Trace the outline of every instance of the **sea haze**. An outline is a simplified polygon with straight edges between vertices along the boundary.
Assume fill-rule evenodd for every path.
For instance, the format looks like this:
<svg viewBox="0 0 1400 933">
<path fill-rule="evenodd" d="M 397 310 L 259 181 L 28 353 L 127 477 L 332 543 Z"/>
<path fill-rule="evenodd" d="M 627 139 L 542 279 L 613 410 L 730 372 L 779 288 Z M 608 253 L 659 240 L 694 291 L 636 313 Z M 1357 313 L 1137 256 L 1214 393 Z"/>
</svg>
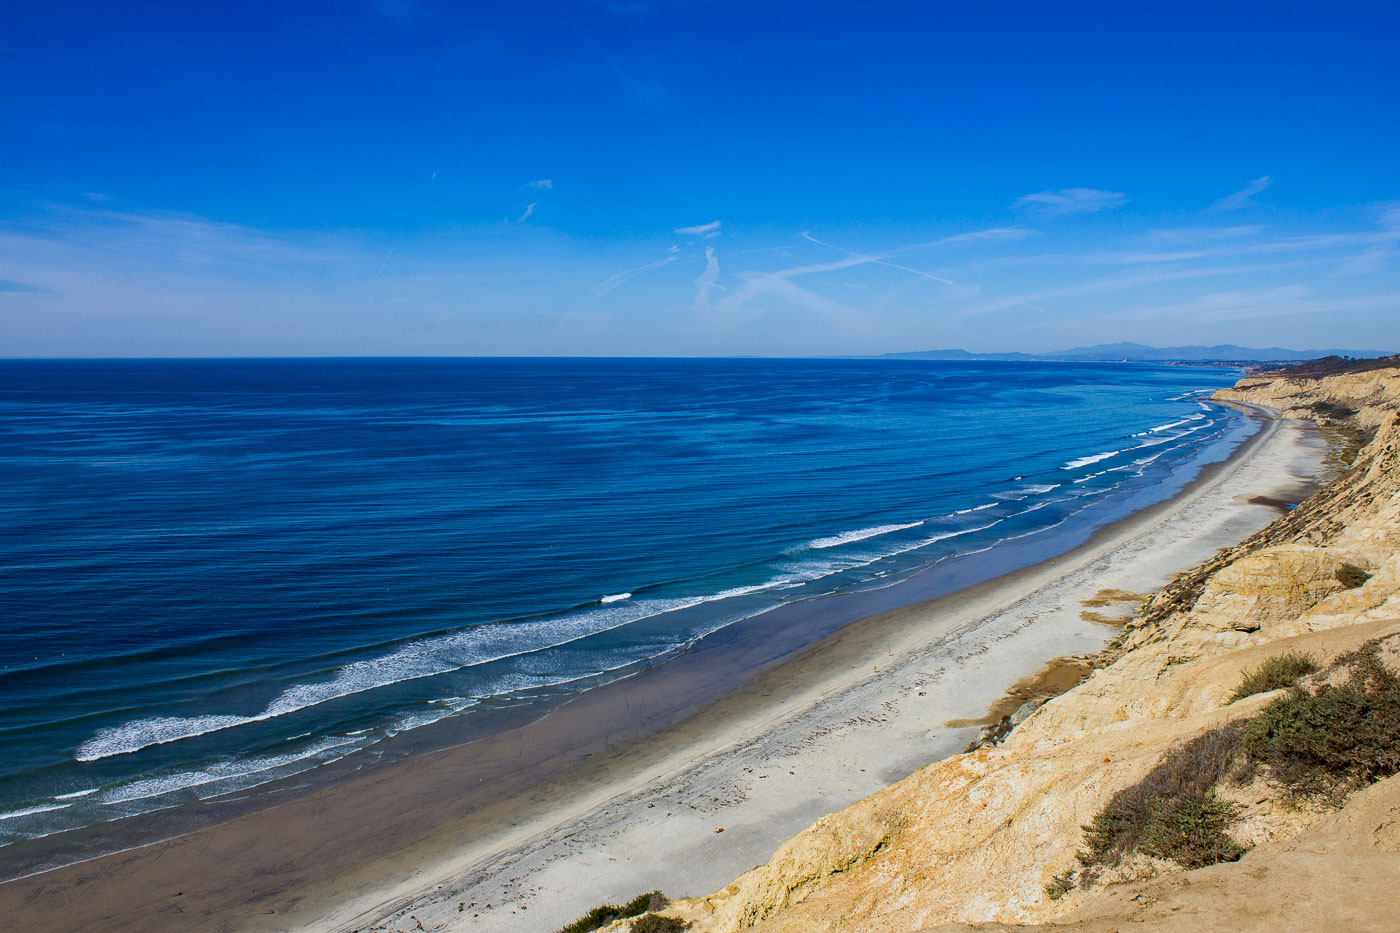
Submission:
<svg viewBox="0 0 1400 933">
<path fill-rule="evenodd" d="M 710 633 L 786 602 L 910 580 L 951 558 L 1038 540 L 1045 555 L 1082 540 L 1085 529 L 1169 494 L 1256 429 L 1244 416 L 1200 399 L 1237 378 L 1234 370 L 1115 364 L 811 360 L 279 360 L 273 361 L 13 361 L 0 363 L 0 567 L 4 575 L 4 638 L 0 645 L 0 845 L 24 848 L 26 840 L 229 795 L 339 761 L 370 761 L 421 726 L 512 706 L 544 705 L 664 661 Z"/>
</svg>

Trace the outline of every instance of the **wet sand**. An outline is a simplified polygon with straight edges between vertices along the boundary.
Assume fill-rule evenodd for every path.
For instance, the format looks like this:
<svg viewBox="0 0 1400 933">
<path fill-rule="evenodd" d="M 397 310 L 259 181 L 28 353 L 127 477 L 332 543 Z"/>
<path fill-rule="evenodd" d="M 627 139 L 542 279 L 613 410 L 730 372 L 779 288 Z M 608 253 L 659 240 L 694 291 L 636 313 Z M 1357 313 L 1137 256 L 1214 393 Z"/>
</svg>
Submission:
<svg viewBox="0 0 1400 933">
<path fill-rule="evenodd" d="M 570 701 L 542 718 L 460 747 L 379 765 L 281 803 L 169 840 L 0 885 L 0 909 L 15 930 L 552 930 L 595 904 L 659 887 L 674 895 L 705 893 L 748 869 L 813 820 L 966 745 L 980 721 L 1011 685 L 1057 656 L 1095 651 L 1114 634 L 1110 627 L 1080 617 L 1084 603 L 1106 588 L 1143 592 L 1273 520 L 1275 508 L 1249 497 L 1290 500 L 1319 467 L 1322 450 L 1314 432 L 1292 423 L 1270 422 L 1225 462 L 1209 468 L 1180 495 L 1101 530 L 1071 553 L 933 599 L 868 613 L 917 591 L 917 586 L 794 605 L 721 631 L 675 661 Z M 942 587 L 959 583 L 957 573 L 940 577 Z"/>
</svg>

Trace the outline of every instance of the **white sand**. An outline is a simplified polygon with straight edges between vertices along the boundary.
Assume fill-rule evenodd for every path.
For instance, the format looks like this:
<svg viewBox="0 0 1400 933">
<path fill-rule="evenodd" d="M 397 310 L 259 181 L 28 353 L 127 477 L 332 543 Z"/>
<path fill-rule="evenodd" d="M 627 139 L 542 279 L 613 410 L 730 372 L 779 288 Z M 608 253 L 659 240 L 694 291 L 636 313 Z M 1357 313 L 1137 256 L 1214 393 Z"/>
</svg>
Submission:
<svg viewBox="0 0 1400 933">
<path fill-rule="evenodd" d="M 296 925 L 306 929 L 549 933 L 601 902 L 619 902 L 657 888 L 672 896 L 707 894 L 767 859 L 778 845 L 819 818 L 966 746 L 977 729 L 947 727 L 949 720 L 981 718 L 1009 685 L 1056 657 L 1097 651 L 1116 633 L 1109 626 L 1081 620 L 1083 602 L 1105 588 L 1150 593 L 1179 573 L 1267 525 L 1279 514 L 1272 507 L 1248 504 L 1250 496 L 1281 496 L 1317 474 L 1325 447 L 1315 432 L 1297 422 L 1270 422 L 1252 449 L 1176 499 L 1117 525 L 1073 553 L 981 588 L 970 598 L 950 598 L 892 613 L 879 641 L 853 636 L 837 649 L 774 674 L 771 702 L 752 702 L 731 718 L 658 739 L 673 744 L 659 760 L 631 766 L 624 752 L 595 785 L 543 791 L 503 815 L 498 829 L 467 841 L 449 861 L 412 864 L 413 878 L 392 888 L 358 892 L 336 911 Z"/>
</svg>

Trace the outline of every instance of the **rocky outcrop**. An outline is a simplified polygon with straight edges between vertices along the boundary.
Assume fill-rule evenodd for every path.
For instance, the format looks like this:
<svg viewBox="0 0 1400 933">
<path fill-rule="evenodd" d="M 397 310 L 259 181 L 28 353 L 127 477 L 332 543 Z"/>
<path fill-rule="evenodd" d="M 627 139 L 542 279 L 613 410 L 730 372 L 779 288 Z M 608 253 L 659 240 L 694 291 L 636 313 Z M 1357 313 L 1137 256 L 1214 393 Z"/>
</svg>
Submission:
<svg viewBox="0 0 1400 933">
<path fill-rule="evenodd" d="M 1148 602 L 1098 670 L 1078 686 L 1034 710 L 1001 744 L 940 761 L 822 821 L 785 843 L 770 860 L 709 897 L 678 902 L 666 912 L 690 920 L 696 933 L 740 931 L 913 931 L 954 923 L 944 929 L 1004 929 L 1003 923 L 1109 931 L 1128 918 L 1166 929 L 1259 929 L 1268 911 L 1206 921 L 1209 910 L 1267 884 L 1280 905 L 1367 874 L 1363 887 L 1400 881 L 1394 815 L 1400 811 L 1400 785 L 1395 778 L 1356 795 L 1338 814 L 1291 804 L 1261 781 L 1237 791 L 1243 817 L 1231 830 L 1237 841 L 1254 847 L 1242 861 L 1187 873 L 1141 856 L 1054 900 L 1046 885 L 1075 864 L 1084 825 L 1117 792 L 1139 781 L 1170 747 L 1209 728 L 1256 713 L 1272 699 L 1269 693 L 1230 702 L 1243 671 L 1284 650 L 1304 651 L 1326 661 L 1373 638 L 1400 647 L 1400 370 L 1388 369 L 1319 379 L 1254 377 L 1218 394 L 1223 398 L 1278 408 L 1291 417 L 1351 420 L 1374 434 L 1348 472 L 1269 528 L 1180 579 Z M 1328 921 L 1369 929 L 1363 908 L 1349 920 L 1333 909 Z"/>
<path fill-rule="evenodd" d="M 1250 633 L 1287 625 L 1331 596 L 1360 585 L 1370 576 L 1366 569 L 1370 562 L 1364 557 L 1336 548 L 1297 544 L 1289 544 L 1264 549 L 1260 552 L 1242 557 L 1222 569 L 1208 581 L 1194 607 L 1194 614 L 1197 624 Z"/>
</svg>

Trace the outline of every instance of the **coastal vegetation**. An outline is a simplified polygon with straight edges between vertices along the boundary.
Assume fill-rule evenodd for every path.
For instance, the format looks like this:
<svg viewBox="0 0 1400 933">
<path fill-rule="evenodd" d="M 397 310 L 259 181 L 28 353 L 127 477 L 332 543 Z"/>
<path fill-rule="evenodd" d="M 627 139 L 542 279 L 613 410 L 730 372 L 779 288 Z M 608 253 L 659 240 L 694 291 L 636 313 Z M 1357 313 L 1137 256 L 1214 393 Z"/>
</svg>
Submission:
<svg viewBox="0 0 1400 933">
<path fill-rule="evenodd" d="M 652 912 L 664 909 L 670 901 L 659 890 L 638 895 L 623 905 L 604 904 L 592 909 L 578 919 L 563 927 L 558 933 L 590 933 L 622 919 L 646 915 L 631 927 L 634 933 L 670 933 L 684 929 L 684 926 L 666 926 L 663 921 L 669 921 L 673 918 L 661 918 Z"/>
<path fill-rule="evenodd" d="M 1291 651 L 1270 657 L 1258 666 L 1245 672 L 1239 685 L 1230 699 L 1231 703 L 1253 695 L 1293 686 L 1303 677 L 1318 670 L 1316 661 L 1309 655 L 1301 652 Z"/>
<path fill-rule="evenodd" d="M 1244 849 L 1225 833 L 1238 814 L 1238 806 L 1217 797 L 1217 786 L 1234 771 L 1240 744 L 1240 726 L 1233 724 L 1207 732 L 1169 752 L 1139 783 L 1119 791 L 1084 829 L 1084 849 L 1077 855 L 1087 881 L 1092 881 L 1101 869 L 1117 865 L 1126 855 L 1137 853 L 1169 860 L 1189 869 L 1239 858 Z"/>
<path fill-rule="evenodd" d="M 1400 367 L 1400 355 L 1396 355 L 1365 359 L 1360 359 L 1333 355 L 1282 367 L 1273 370 L 1271 374 L 1299 380 L 1319 380 L 1325 377 L 1379 371 Z"/>
<path fill-rule="evenodd" d="M 1224 787 L 1244 785 L 1260 775 L 1292 797 L 1340 807 L 1349 793 L 1400 772 L 1400 676 L 1383 662 L 1381 642 L 1373 639 L 1330 663 L 1324 681 L 1312 690 L 1296 685 L 1299 679 L 1319 669 L 1312 656 L 1296 652 L 1275 655 L 1246 674 L 1232 701 L 1262 692 L 1293 686 L 1254 716 L 1212 729 L 1169 752 L 1140 782 L 1117 793 L 1084 829 L 1084 847 L 1077 856 L 1082 869 L 1078 883 L 1092 883 L 1100 871 L 1135 853 L 1171 861 L 1188 870 L 1237 859 L 1247 850 L 1226 832 L 1239 816 L 1241 807 L 1219 796 Z M 1054 877 L 1045 890 L 1055 900 L 1075 886 L 1073 871 Z"/>
<path fill-rule="evenodd" d="M 629 933 L 681 933 L 689 928 L 689 924 L 677 918 L 665 916 L 654 913 L 648 913 L 641 917 L 632 924 Z"/>
<path fill-rule="evenodd" d="M 1245 728 L 1241 737 L 1245 760 L 1240 779 L 1245 779 L 1262 769 L 1268 778 L 1285 788 L 1292 796 L 1317 798 L 1339 805 L 1345 794 L 1400 772 L 1400 676 L 1383 662 L 1381 642 L 1372 640 L 1335 660 L 1328 668 L 1326 681 L 1312 691 L 1297 687 L 1264 708 Z"/>
</svg>

